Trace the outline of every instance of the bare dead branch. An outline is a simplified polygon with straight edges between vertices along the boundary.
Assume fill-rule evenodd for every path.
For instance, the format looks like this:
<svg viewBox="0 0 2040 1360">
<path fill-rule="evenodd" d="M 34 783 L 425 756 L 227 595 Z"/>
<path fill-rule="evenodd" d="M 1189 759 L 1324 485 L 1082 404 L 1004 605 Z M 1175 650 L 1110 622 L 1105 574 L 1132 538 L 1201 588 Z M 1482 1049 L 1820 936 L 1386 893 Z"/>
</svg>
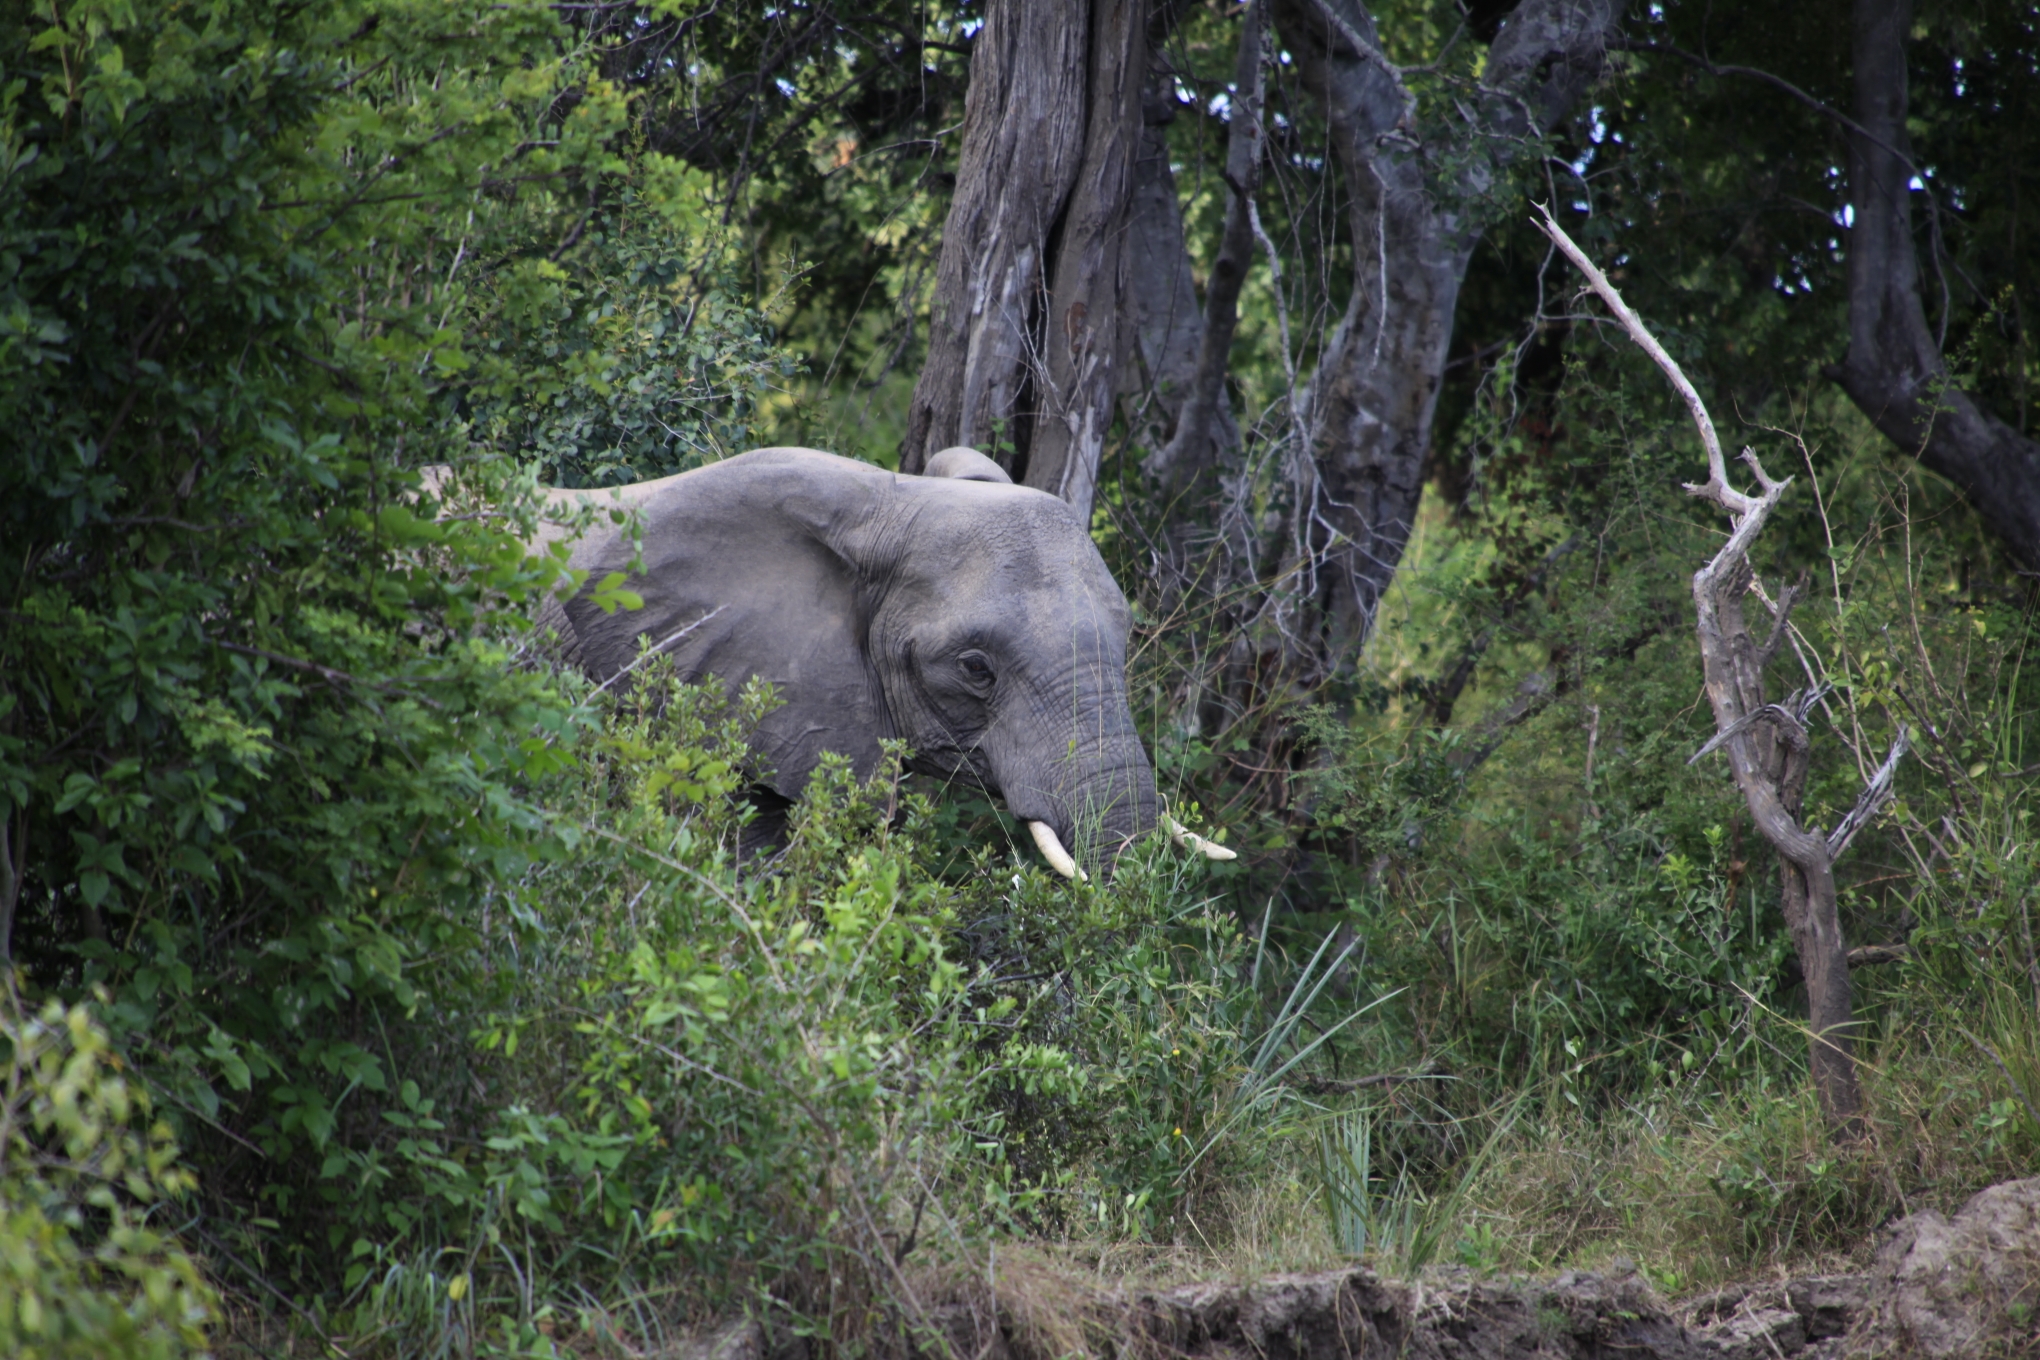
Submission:
<svg viewBox="0 0 2040 1360">
<path fill-rule="evenodd" d="M 1790 481 L 1771 477 L 1748 447 L 1741 455 L 1759 485 L 1756 497 L 1737 491 L 1729 483 L 1718 437 L 1698 393 L 1609 282 L 1541 207 L 1540 230 L 1586 275 L 1591 286 L 1634 339 L 1656 361 L 1685 401 L 1707 451 L 1708 482 L 1686 489 L 1721 506 L 1731 516 L 1731 533 L 1715 555 L 1691 579 L 1705 688 L 1718 732 L 1694 758 L 1725 748 L 1734 778 L 1755 824 L 1780 859 L 1781 905 L 1808 990 L 1809 1072 L 1833 1138 L 1844 1143 L 1864 1136 L 1863 1095 L 1852 1052 L 1853 1016 L 1847 950 L 1839 922 L 1832 842 L 1801 820 L 1811 752 L 1805 720 L 1829 687 L 1820 683 L 1795 692 L 1782 703 L 1765 703 L 1762 661 L 1785 629 L 1788 602 L 1776 608 L 1772 640 L 1760 649 L 1752 637 L 1742 604 L 1754 581 L 1747 553 Z M 1866 821 L 1889 786 L 1860 804 Z"/>
<path fill-rule="evenodd" d="M 1576 266 L 1633 339 L 1661 368 L 1685 403 L 1698 430 L 1707 455 L 1710 480 L 1702 485 L 1686 484 L 1687 491 L 1713 499 L 1735 516 L 1748 515 L 1758 503 L 1728 486 L 1724 453 L 1718 435 L 1700 396 L 1680 368 L 1621 297 L 1607 277 L 1559 226 L 1543 204 L 1535 205 L 1541 218 L 1532 220 L 1564 255 Z"/>
<path fill-rule="evenodd" d="M 1794 745 L 1802 745 L 1806 743 L 1805 721 L 1813 706 L 1831 690 L 1832 686 L 1824 684 L 1811 689 L 1796 691 L 1781 703 L 1768 704 L 1745 713 L 1720 730 L 1687 761 L 1689 766 L 1715 751 L 1759 722 L 1770 722 L 1778 727 L 1783 739 Z"/>
<path fill-rule="evenodd" d="M 1803 571 L 1798 581 L 1783 588 L 1775 605 L 1771 606 L 1774 620 L 1772 630 L 1759 652 L 1757 665 L 1760 670 L 1767 668 L 1789 635 L 1789 616 L 1794 605 L 1805 593 L 1810 575 Z"/>
<path fill-rule="evenodd" d="M 1877 815 L 1893 796 L 1892 786 L 1896 770 L 1910 743 L 1910 730 L 1901 724 L 1897 735 L 1885 759 L 1874 773 L 1852 809 L 1828 837 L 1828 852 L 1831 860 L 1837 860 L 1861 828 Z"/>
<path fill-rule="evenodd" d="M 727 606 L 718 606 L 707 614 L 669 635 L 654 646 L 646 650 L 603 682 L 591 693 L 600 694 L 625 677 L 650 658 L 665 652 L 676 642 L 686 637 L 721 613 Z"/>
</svg>

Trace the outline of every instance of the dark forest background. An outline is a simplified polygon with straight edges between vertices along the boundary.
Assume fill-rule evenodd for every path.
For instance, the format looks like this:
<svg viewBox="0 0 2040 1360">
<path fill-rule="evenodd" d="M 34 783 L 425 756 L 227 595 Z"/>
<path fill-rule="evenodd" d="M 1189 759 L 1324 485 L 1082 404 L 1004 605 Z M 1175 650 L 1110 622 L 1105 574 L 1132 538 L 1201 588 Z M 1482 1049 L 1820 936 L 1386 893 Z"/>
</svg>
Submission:
<svg viewBox="0 0 2040 1360">
<path fill-rule="evenodd" d="M 1102 0 L 755 4 L 15 0 L 0 11 L 0 946 L 12 964 L 0 1046 L 0 1334 L 11 1354 L 170 1355 L 205 1346 L 360 1355 L 626 1353 L 741 1309 L 845 1354 L 1008 1250 L 1103 1270 L 1241 1274 L 1365 1256 L 1390 1269 L 1546 1270 L 1627 1257 L 1669 1293 L 1863 1254 L 1886 1218 L 2031 1171 L 2040 1146 L 2040 957 L 2033 940 L 2040 472 L 2029 207 L 2040 195 L 2040 9 L 1998 0 L 1665 0 Z M 529 619 L 548 576 L 525 554 L 541 488 L 639 481 L 765 444 L 808 444 L 907 471 L 959 441 L 1083 509 L 1135 612 L 1134 703 L 1171 808 L 1242 852 L 1223 866 L 1144 847 L 1108 888 L 1054 880 L 996 806 L 916 783 L 822 779 L 770 873 L 737 861 L 743 737 L 766 698 L 680 688 L 654 664 L 622 698 L 556 666 Z M 1801 896 L 1714 737 L 1691 584 L 1727 534 L 1685 406 L 1533 221 L 1545 204 L 1689 375 L 1727 442 L 1790 480 L 1751 552 L 1748 615 L 1804 747 L 1794 824 L 1835 829 L 1904 733 L 1889 792 L 1831 869 L 1855 1111 L 1808 1073 L 1835 983 L 1786 917 Z M 1023 303 L 973 328 L 967 300 L 1003 278 Z"/>
</svg>

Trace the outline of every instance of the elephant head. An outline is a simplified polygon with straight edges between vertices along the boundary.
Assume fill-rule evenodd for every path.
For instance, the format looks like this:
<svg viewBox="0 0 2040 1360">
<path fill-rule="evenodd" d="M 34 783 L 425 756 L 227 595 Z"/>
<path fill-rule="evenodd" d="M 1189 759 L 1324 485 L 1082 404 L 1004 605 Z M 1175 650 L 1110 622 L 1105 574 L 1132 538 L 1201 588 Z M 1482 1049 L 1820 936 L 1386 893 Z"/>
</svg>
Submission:
<svg viewBox="0 0 2040 1360">
<path fill-rule="evenodd" d="M 879 763 L 882 739 L 899 738 L 912 750 L 911 769 L 999 795 L 1060 872 L 1079 875 L 1074 857 L 1107 862 L 1160 819 L 1154 775 L 1131 718 L 1124 678 L 1130 610 L 1081 522 L 1061 499 L 1011 484 L 997 465 L 968 449 L 949 450 L 930 461 L 932 476 L 907 476 L 814 450 L 773 447 L 614 492 L 554 492 L 554 498 L 620 502 L 639 514 L 644 564 L 628 585 L 645 599 L 641 610 L 605 613 L 585 596 L 567 600 L 556 619 L 570 658 L 598 679 L 611 679 L 636 659 L 641 636 L 673 655 L 683 679 L 770 680 L 783 701 L 753 736 L 763 783 L 784 800 L 797 799 L 824 750 L 841 753 L 862 779 Z M 622 528 L 604 523 L 574 541 L 568 565 L 594 579 L 629 569 L 634 548 Z"/>
</svg>

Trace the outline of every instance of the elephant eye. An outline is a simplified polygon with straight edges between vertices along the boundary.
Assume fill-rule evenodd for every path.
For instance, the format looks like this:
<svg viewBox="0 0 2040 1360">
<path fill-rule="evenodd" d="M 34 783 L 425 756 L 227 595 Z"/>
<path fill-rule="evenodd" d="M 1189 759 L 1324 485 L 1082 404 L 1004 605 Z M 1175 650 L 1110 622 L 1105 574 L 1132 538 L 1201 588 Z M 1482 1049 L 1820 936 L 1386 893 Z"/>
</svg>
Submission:
<svg viewBox="0 0 2040 1360">
<path fill-rule="evenodd" d="M 963 655 L 959 660 L 960 667 L 972 681 L 981 684 L 991 683 L 993 676 L 993 672 L 987 660 L 981 653 L 971 652 Z"/>
</svg>

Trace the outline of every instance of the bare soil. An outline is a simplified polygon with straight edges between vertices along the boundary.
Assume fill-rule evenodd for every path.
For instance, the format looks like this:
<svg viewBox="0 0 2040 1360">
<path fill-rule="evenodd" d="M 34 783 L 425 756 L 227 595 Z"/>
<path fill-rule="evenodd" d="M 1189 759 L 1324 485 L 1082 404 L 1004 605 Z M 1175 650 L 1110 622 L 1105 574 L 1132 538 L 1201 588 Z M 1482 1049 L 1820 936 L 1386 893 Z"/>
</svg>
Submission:
<svg viewBox="0 0 2040 1360">
<path fill-rule="evenodd" d="M 1447 1269 L 1408 1283 L 1386 1280 L 1365 1267 L 1152 1290 L 1108 1290 L 1074 1281 L 1015 1280 L 932 1307 L 897 1338 L 897 1353 L 918 1360 L 1562 1360 L 1961 1360 L 2040 1356 L 2040 1178 L 2004 1183 L 1975 1196 L 1951 1218 L 1929 1210 L 1886 1228 L 1872 1271 L 1731 1288 L 1684 1301 L 1666 1301 L 1638 1273 L 1567 1273 L 1548 1280 L 1495 1279 Z M 741 1323 L 692 1341 L 675 1360 L 805 1360 L 810 1348 L 797 1337 L 776 1341 L 754 1323 Z"/>
</svg>

